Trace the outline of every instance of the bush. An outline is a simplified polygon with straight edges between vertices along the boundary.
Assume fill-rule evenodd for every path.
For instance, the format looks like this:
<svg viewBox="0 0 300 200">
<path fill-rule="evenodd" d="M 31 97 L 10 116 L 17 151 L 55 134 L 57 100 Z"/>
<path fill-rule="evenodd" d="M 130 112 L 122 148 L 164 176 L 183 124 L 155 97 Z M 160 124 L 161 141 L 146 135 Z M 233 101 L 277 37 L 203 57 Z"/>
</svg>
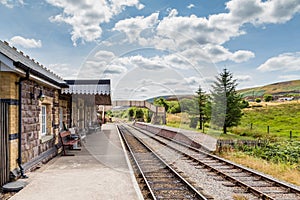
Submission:
<svg viewBox="0 0 300 200">
<path fill-rule="evenodd" d="M 242 110 L 244 108 L 249 108 L 249 102 L 245 100 L 242 100 L 241 105 Z"/>
<path fill-rule="evenodd" d="M 273 100 L 273 96 L 268 94 L 267 94 L 265 95 L 264 96 L 264 101 L 268 102 Z"/>
<path fill-rule="evenodd" d="M 135 118 L 142 120 L 144 117 L 144 113 L 142 109 L 140 108 L 138 109 L 136 109 Z"/>
<path fill-rule="evenodd" d="M 255 101 L 255 102 L 260 103 L 261 101 L 261 99 L 260 98 L 256 98 Z"/>
<path fill-rule="evenodd" d="M 292 164 L 299 165 L 300 149 L 299 147 L 300 143 L 299 141 L 293 141 L 295 142 L 288 141 L 284 141 L 286 142 L 279 142 L 269 143 L 260 147 L 245 147 L 239 150 L 243 150 L 246 154 L 261 158 L 275 163 L 279 163 Z"/>
</svg>

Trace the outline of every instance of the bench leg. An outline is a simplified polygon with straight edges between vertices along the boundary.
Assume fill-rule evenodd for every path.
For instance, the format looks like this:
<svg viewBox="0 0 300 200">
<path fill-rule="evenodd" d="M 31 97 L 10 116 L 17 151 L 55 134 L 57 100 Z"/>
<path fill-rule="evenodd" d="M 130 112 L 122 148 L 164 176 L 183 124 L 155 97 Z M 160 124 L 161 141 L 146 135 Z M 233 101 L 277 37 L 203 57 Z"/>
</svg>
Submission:
<svg viewBox="0 0 300 200">
<path fill-rule="evenodd" d="M 75 156 L 75 154 L 68 154 L 66 151 L 65 146 L 63 146 L 63 152 L 62 156 Z"/>
</svg>

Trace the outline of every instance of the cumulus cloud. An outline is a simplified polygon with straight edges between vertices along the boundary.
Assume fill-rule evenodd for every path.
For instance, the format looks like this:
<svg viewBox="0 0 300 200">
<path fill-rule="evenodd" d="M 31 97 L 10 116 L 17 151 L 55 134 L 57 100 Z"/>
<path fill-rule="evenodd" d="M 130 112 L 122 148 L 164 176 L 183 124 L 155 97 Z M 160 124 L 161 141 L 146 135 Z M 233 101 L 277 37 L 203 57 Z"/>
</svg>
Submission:
<svg viewBox="0 0 300 200">
<path fill-rule="evenodd" d="M 7 7 L 10 8 L 12 8 L 16 6 L 20 6 L 24 5 L 24 1 L 22 0 L 0 0 L 0 4 L 2 4 Z"/>
<path fill-rule="evenodd" d="M 246 61 L 256 56 L 253 52 L 245 50 L 239 50 L 232 52 L 222 46 L 233 38 L 246 34 L 246 32 L 243 28 L 245 24 L 252 24 L 256 26 L 272 23 L 283 23 L 289 20 L 300 11 L 300 7 L 299 0 L 275 0 L 271 1 L 253 0 L 230 0 L 226 4 L 227 13 L 214 14 L 207 17 L 197 17 L 196 15 L 184 16 L 180 16 L 176 9 L 170 10 L 168 15 L 160 19 L 158 18 L 159 14 L 155 13 L 147 17 L 141 16 L 136 17 L 119 21 L 113 28 L 126 34 L 130 42 L 134 42 L 138 41 L 141 46 L 153 45 L 157 48 L 166 49 L 173 51 L 186 52 L 191 53 L 192 49 L 195 51 L 190 54 L 185 55 L 193 55 L 197 54 L 202 60 L 210 60 L 214 62 L 220 62 L 228 60 L 239 63 Z M 149 29 L 150 27 L 152 31 L 152 38 L 148 37 L 147 39 L 141 36 L 142 30 Z M 199 55 L 200 51 L 203 53 Z M 196 50 L 197 48 L 201 50 Z"/>
<path fill-rule="evenodd" d="M 269 59 L 264 63 L 257 68 L 260 71 L 266 72 L 271 71 L 300 71 L 300 52 L 296 52 L 294 53 L 287 53 L 281 54 L 275 57 L 273 57 Z"/>
<path fill-rule="evenodd" d="M 103 73 L 106 74 L 115 75 L 119 75 L 125 73 L 126 73 L 127 70 L 128 69 L 122 66 L 114 65 L 108 65 L 106 69 L 105 69 Z"/>
<path fill-rule="evenodd" d="M 49 65 L 49 69 L 53 70 L 54 73 L 57 74 L 62 77 L 67 78 L 72 78 L 77 76 L 77 69 L 72 68 L 69 64 L 63 63 L 54 63 Z"/>
<path fill-rule="evenodd" d="M 186 7 L 189 9 L 194 8 L 196 6 L 194 4 L 190 4 Z"/>
<path fill-rule="evenodd" d="M 254 53 L 250 51 L 240 50 L 239 50 L 235 52 L 231 52 L 227 49 L 220 45 L 216 45 L 208 44 L 203 47 L 203 53 L 206 54 L 202 56 L 209 55 L 211 60 L 214 62 L 219 62 L 229 60 L 233 61 L 237 63 L 243 62 L 255 57 Z"/>
<path fill-rule="evenodd" d="M 297 75 L 294 74 L 290 75 L 282 75 L 278 77 L 284 81 L 285 80 L 299 80 L 300 79 L 300 75 Z"/>
<path fill-rule="evenodd" d="M 23 47 L 24 48 L 40 48 L 42 47 L 42 43 L 41 40 L 29 39 L 19 36 L 15 36 L 11 38 L 10 41 L 11 44 L 14 45 L 18 46 L 18 45 Z"/>
<path fill-rule="evenodd" d="M 113 29 L 114 30 L 122 32 L 124 32 L 127 36 L 130 42 L 133 42 L 142 38 L 143 37 L 141 34 L 143 30 L 151 28 L 155 26 L 159 21 L 158 19 L 159 13 L 154 13 L 147 17 L 141 16 L 140 16 L 133 18 L 122 20 L 116 23 Z"/>
<path fill-rule="evenodd" d="M 253 80 L 251 79 L 253 78 L 249 75 L 238 75 L 234 77 L 240 82 L 245 82 Z"/>
<path fill-rule="evenodd" d="M 125 1 L 113 0 L 110 1 L 106 0 L 98 1 L 100 0 L 80 0 L 76 1 L 68 0 L 47 0 L 48 3 L 56 7 L 63 9 L 63 13 L 59 14 L 55 16 L 52 16 L 48 19 L 52 22 L 65 23 L 72 27 L 71 36 L 74 45 L 76 46 L 78 38 L 83 40 L 81 41 L 94 41 L 101 36 L 102 32 L 101 24 L 109 22 L 112 18 L 114 16 L 120 13 L 128 6 L 135 6 L 139 9 L 142 9 L 144 7 L 136 0 L 129 0 Z"/>
<path fill-rule="evenodd" d="M 164 61 L 161 57 L 157 56 L 149 58 L 144 57 L 140 55 L 138 55 L 136 56 L 125 57 L 119 58 L 119 59 L 118 63 L 123 65 L 124 66 L 138 68 L 146 70 L 150 70 L 155 71 L 163 69 L 167 67 L 166 63 L 164 63 Z"/>
</svg>

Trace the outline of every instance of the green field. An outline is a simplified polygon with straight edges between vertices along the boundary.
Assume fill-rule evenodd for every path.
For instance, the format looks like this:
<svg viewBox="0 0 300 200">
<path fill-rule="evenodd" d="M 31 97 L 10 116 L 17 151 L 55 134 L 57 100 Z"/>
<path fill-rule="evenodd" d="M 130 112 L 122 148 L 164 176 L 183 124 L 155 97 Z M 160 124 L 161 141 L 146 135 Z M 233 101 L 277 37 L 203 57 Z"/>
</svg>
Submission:
<svg viewBox="0 0 300 200">
<path fill-rule="evenodd" d="M 286 103 L 282 104 L 278 103 L 267 105 L 262 106 L 264 107 L 256 107 L 248 109 L 243 110 L 244 114 L 241 120 L 241 124 L 237 127 L 231 129 L 232 133 L 242 136 L 248 136 L 256 138 L 262 137 L 265 138 L 273 138 L 290 139 L 290 131 L 292 131 L 292 138 L 298 140 L 299 140 L 300 136 L 300 103 L 296 102 L 291 103 Z M 268 131 L 268 125 L 269 127 L 269 134 Z M 252 129 L 250 128 L 252 123 Z"/>
<path fill-rule="evenodd" d="M 239 126 L 230 128 L 228 134 L 224 135 L 220 131 L 209 129 L 209 124 L 206 125 L 204 132 L 213 136 L 220 139 L 257 139 L 261 138 L 265 139 L 288 140 L 290 139 L 290 131 L 292 131 L 292 140 L 300 140 L 300 102 L 294 101 L 295 102 L 283 103 L 270 103 L 266 105 L 265 103 L 260 103 L 262 107 L 256 107 L 244 109 L 243 112 L 244 114 L 242 118 Z M 177 114 L 167 114 L 167 126 L 178 127 L 191 130 L 200 131 L 202 130 L 189 128 L 190 116 L 187 115 L 187 113 L 181 113 Z M 268 125 L 269 127 L 269 134 L 268 131 Z"/>
</svg>

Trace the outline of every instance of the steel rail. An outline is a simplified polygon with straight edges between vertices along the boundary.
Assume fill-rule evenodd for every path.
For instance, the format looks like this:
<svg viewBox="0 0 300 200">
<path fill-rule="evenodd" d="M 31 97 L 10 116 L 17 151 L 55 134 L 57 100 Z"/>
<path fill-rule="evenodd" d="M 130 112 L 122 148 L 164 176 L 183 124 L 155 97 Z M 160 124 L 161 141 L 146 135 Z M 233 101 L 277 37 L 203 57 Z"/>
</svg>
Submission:
<svg viewBox="0 0 300 200">
<path fill-rule="evenodd" d="M 122 138 L 125 144 L 129 151 L 131 156 L 133 159 L 135 164 L 138 169 L 138 171 L 142 177 L 151 195 L 151 198 L 154 200 L 156 200 L 156 195 L 155 197 L 154 193 L 151 188 L 146 178 L 146 177 L 143 172 L 133 152 L 133 151 L 125 137 L 122 131 L 118 125 L 117 127 Z"/>
<path fill-rule="evenodd" d="M 207 198 L 203 195 L 194 187 L 177 172 L 159 156 L 146 144 L 140 139 L 131 132 L 133 131 L 129 131 L 126 127 L 122 126 L 123 130 L 124 129 L 132 135 L 137 141 L 153 155 L 154 155 L 156 159 L 157 159 L 172 173 L 177 177 L 178 177 L 183 184 L 187 186 L 188 190 L 190 190 L 196 198 L 203 200 L 208 200 L 208 198 Z M 142 176 L 146 183 L 149 190 L 150 192 L 151 190 L 151 195 L 156 199 L 155 195 L 150 185 L 147 180 L 146 175 L 143 173 L 141 168 L 136 158 L 132 149 L 129 145 L 128 142 L 125 137 L 122 130 L 121 130 L 119 126 L 117 126 L 120 132 L 123 139 L 128 147 L 128 148 L 130 151 L 130 153 L 133 157 L 135 162 L 138 167 L 139 171 L 141 172 Z"/>
<path fill-rule="evenodd" d="M 270 182 L 275 186 L 281 187 L 292 193 L 298 194 L 299 195 L 300 194 L 300 190 L 292 186 L 286 184 L 277 180 L 258 173 L 250 169 L 244 167 L 235 163 L 229 161 L 206 152 L 193 147 L 191 147 L 187 145 L 176 140 L 173 140 L 167 137 L 159 135 L 154 135 L 163 138 L 183 146 L 196 152 L 206 156 L 209 158 L 212 158 L 217 161 L 225 163 L 227 165 L 231 166 L 235 169 L 239 169 L 246 173 L 248 173 L 261 178 L 262 180 Z M 142 133 L 147 135 L 156 141 L 172 149 L 177 152 L 210 169 L 219 174 L 225 178 L 230 180 L 237 185 L 239 185 L 243 187 L 248 191 L 249 191 L 263 199 L 271 200 L 274 199 L 274 198 L 258 190 L 251 186 L 250 186 L 243 182 L 236 179 L 236 178 L 232 177 L 225 173 L 224 173 L 210 165 L 176 148 L 169 145 L 147 133 L 139 128 L 132 126 L 131 127 Z"/>
</svg>

